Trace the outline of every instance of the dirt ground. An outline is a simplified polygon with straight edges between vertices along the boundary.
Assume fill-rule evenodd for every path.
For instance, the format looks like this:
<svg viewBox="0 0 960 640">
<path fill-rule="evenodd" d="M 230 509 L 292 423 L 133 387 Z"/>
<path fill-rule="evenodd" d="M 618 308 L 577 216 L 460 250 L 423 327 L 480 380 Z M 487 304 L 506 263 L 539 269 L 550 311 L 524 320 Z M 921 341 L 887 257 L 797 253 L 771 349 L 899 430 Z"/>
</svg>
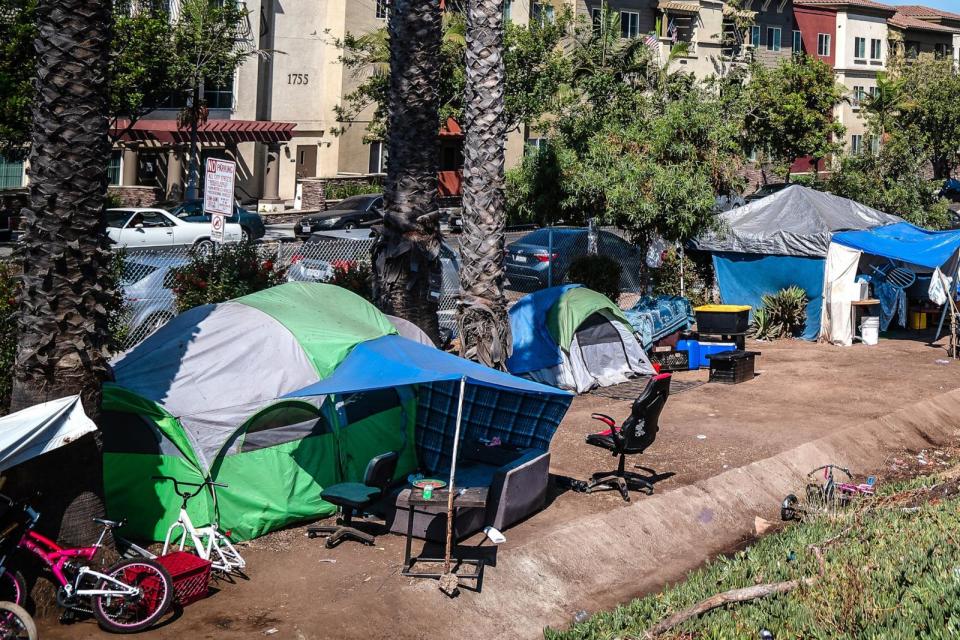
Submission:
<svg viewBox="0 0 960 640">
<path fill-rule="evenodd" d="M 873 419 L 924 399 L 960 387 L 960 361 L 947 361 L 943 342 L 932 346 L 906 333 L 872 348 L 861 345 L 846 348 L 795 341 L 750 344 L 747 348 L 763 352 L 757 363 L 758 375 L 753 381 L 735 386 L 705 384 L 672 394 L 662 415 L 658 440 L 636 461 L 658 472 L 657 490 L 660 494 L 782 452 L 840 429 Z M 372 549 L 349 541 L 330 551 L 318 540 L 306 539 L 303 527 L 278 532 L 243 546 L 250 579 L 233 584 L 220 583 L 211 598 L 193 605 L 144 636 L 150 638 L 255 638 L 443 638 L 443 621 L 455 619 L 466 601 L 479 596 L 466 590 L 456 601 L 423 595 L 436 593 L 436 582 L 399 576 L 404 539 L 384 534 Z M 584 445 L 585 434 L 605 428 L 589 418 L 595 410 L 622 419 L 629 413 L 630 402 L 590 395 L 577 398 L 553 440 L 551 472 L 559 477 L 582 479 L 594 472 L 615 467 L 616 460 L 603 450 Z M 496 548 L 478 536 L 465 544 L 491 561 L 486 572 L 497 572 L 496 563 L 510 563 L 511 549 L 535 542 L 545 533 L 569 525 L 585 514 L 622 508 L 625 504 L 616 493 L 582 494 L 555 488 L 545 509 L 505 532 L 508 542 Z M 40 622 L 42 638 L 83 638 L 104 636 L 91 621 L 61 627 L 52 619 Z M 677 383 L 706 381 L 707 371 L 675 373 Z M 571 612 L 581 607 L 568 602 Z"/>
</svg>

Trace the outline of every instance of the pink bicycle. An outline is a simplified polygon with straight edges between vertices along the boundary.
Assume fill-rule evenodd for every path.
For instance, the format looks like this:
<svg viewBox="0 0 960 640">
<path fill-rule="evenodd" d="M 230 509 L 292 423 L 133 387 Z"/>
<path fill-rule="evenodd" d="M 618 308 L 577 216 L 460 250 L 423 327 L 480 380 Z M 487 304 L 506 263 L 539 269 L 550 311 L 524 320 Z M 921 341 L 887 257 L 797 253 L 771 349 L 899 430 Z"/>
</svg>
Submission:
<svg viewBox="0 0 960 640">
<path fill-rule="evenodd" d="M 0 597 L 22 605 L 26 598 L 26 589 L 21 574 L 8 568 L 8 558 L 16 549 L 24 549 L 40 559 L 49 569 L 58 585 L 57 602 L 64 610 L 64 619 L 69 620 L 77 613 L 92 614 L 104 629 L 118 633 L 132 633 L 148 628 L 160 619 L 171 606 L 173 595 L 172 579 L 164 567 L 149 559 L 124 559 L 103 572 L 91 568 L 92 560 L 102 546 L 107 533 L 123 523 L 97 518 L 93 520 L 104 527 L 96 543 L 92 547 L 64 548 L 33 530 L 40 515 L 28 505 L 14 502 L 0 494 L 0 500 L 6 500 L 8 510 L 3 520 L 7 521 L 0 532 Z"/>
</svg>

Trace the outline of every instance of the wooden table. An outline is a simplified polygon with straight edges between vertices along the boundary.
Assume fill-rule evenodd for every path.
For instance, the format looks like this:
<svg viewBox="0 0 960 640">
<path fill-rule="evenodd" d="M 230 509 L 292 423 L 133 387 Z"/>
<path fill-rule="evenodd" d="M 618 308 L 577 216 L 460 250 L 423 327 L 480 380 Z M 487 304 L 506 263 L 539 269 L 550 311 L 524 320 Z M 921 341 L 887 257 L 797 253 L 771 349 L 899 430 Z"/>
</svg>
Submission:
<svg viewBox="0 0 960 640">
<path fill-rule="evenodd" d="M 862 300 L 855 300 L 851 302 L 851 317 L 853 338 L 856 339 L 857 335 L 857 320 L 858 310 L 880 305 L 880 299 L 864 299 Z"/>
<path fill-rule="evenodd" d="M 417 572 L 412 569 L 417 562 L 443 563 L 445 558 L 411 557 L 414 517 L 417 506 L 442 507 L 445 514 L 448 504 L 449 491 L 445 489 L 434 489 L 430 500 L 424 499 L 422 489 L 414 488 L 404 490 L 401 494 L 406 500 L 408 507 L 408 522 L 403 565 L 401 574 L 408 577 L 439 578 L 444 574 L 437 572 Z M 453 521 L 451 525 L 455 531 L 457 508 L 486 508 L 489 488 L 485 487 L 457 488 L 454 500 Z M 459 576 L 466 579 L 480 580 L 483 564 L 483 559 L 459 559 L 455 557 L 456 541 L 454 541 L 454 547 L 451 554 L 451 561 L 458 565 L 472 565 L 476 567 L 475 573 Z"/>
</svg>

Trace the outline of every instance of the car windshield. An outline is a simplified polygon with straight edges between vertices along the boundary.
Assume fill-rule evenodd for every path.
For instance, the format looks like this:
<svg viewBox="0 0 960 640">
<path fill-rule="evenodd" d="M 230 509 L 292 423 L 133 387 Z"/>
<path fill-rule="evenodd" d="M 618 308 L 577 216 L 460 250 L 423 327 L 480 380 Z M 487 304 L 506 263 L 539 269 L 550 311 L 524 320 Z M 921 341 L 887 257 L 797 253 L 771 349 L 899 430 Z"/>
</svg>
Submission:
<svg viewBox="0 0 960 640">
<path fill-rule="evenodd" d="M 106 214 L 107 224 L 108 227 L 119 228 L 123 228 L 125 224 L 132 214 L 132 211 L 128 210 L 107 210 Z"/>
<path fill-rule="evenodd" d="M 345 199 L 328 209 L 328 211 L 338 211 L 364 209 L 375 196 L 362 196 L 352 196 Z"/>
</svg>

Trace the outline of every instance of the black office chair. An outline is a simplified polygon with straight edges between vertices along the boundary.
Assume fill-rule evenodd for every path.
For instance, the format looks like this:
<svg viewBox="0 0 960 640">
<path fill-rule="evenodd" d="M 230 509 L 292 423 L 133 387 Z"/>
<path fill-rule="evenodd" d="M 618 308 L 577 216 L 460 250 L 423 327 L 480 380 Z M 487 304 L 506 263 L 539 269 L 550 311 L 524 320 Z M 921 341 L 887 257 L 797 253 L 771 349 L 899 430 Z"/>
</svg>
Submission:
<svg viewBox="0 0 960 640">
<path fill-rule="evenodd" d="M 618 468 L 614 471 L 594 473 L 584 490 L 589 493 L 596 489 L 618 489 L 624 500 L 630 502 L 629 490 L 646 490 L 649 496 L 653 494 L 654 488 L 650 481 L 636 473 L 625 471 L 625 460 L 627 455 L 642 454 L 654 441 L 659 429 L 658 419 L 669 395 L 671 374 L 660 374 L 651 379 L 644 390 L 634 402 L 630 416 L 618 427 L 614 419 L 604 414 L 594 413 L 591 417 L 602 422 L 608 426 L 608 430 L 586 436 L 586 444 L 610 450 L 613 456 L 619 456 Z"/>
<path fill-rule="evenodd" d="M 368 545 L 374 545 L 375 537 L 352 527 L 352 520 L 354 513 L 361 513 L 379 499 L 392 480 L 399 456 L 398 452 L 389 452 L 376 456 L 370 460 L 365 471 L 363 483 L 349 482 L 332 485 L 321 492 L 321 498 L 339 507 L 341 513 L 337 520 L 337 525 L 312 525 L 307 528 L 307 535 L 311 538 L 324 534 L 328 535 L 324 546 L 331 548 L 338 544 L 344 537 L 350 537 Z"/>
</svg>

